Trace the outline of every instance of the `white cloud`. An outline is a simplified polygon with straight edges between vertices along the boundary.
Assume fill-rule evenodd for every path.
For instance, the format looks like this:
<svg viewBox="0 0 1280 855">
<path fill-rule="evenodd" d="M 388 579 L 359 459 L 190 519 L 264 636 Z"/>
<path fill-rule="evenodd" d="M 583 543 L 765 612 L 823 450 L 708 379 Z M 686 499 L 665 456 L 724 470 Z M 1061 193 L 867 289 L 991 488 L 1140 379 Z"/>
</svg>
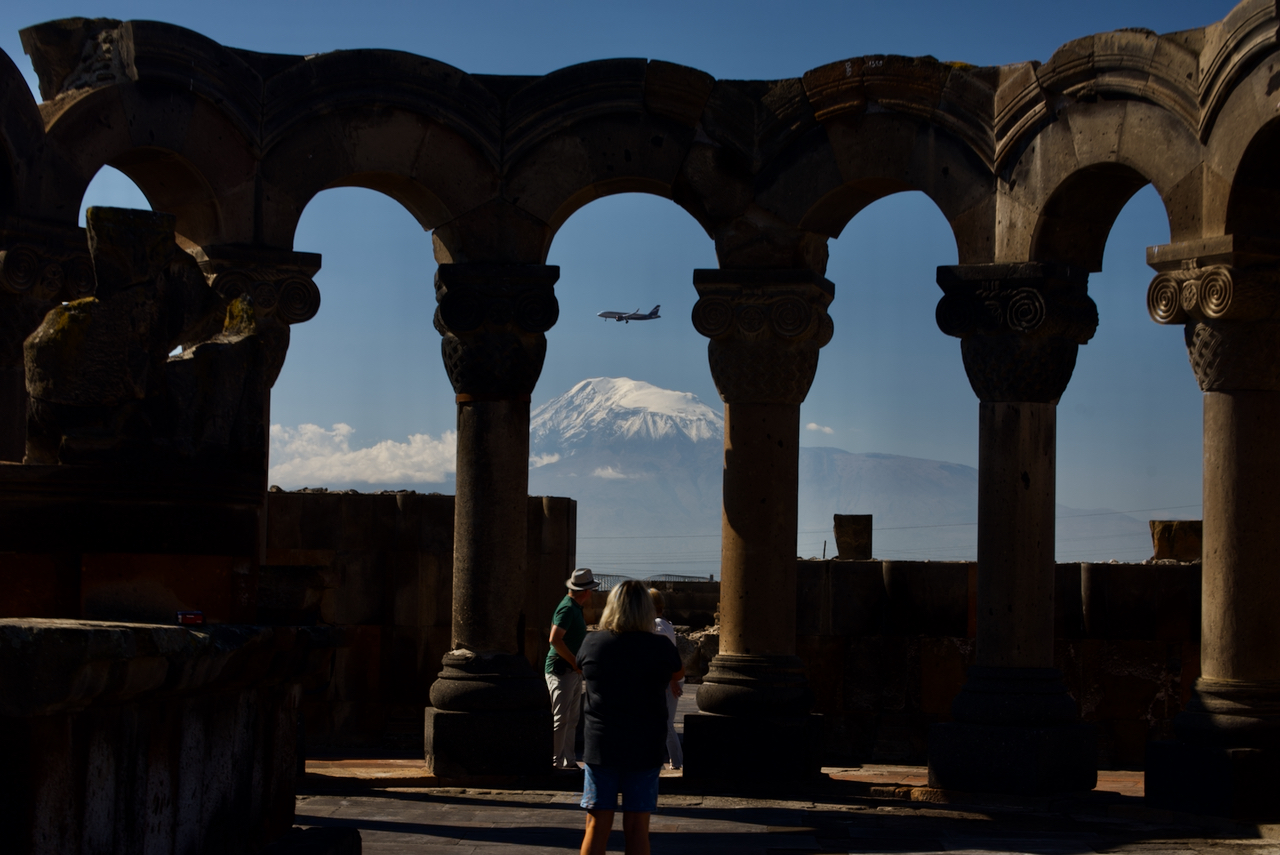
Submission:
<svg viewBox="0 0 1280 855">
<path fill-rule="evenodd" d="M 407 442 L 384 440 L 369 448 L 350 450 L 350 438 L 355 431 L 348 425 L 340 423 L 327 430 L 311 423 L 292 428 L 277 424 L 270 428 L 270 483 L 284 487 L 317 486 L 340 483 L 441 483 L 455 470 L 456 450 L 456 433 L 448 430 L 438 439 L 425 434 L 410 435 Z"/>
<path fill-rule="evenodd" d="M 529 458 L 529 465 L 531 469 L 538 468 L 542 466 L 554 463 L 560 461 L 560 455 L 557 453 L 547 453 Z"/>
<path fill-rule="evenodd" d="M 592 472 L 592 476 L 604 479 L 626 479 L 628 476 L 616 470 L 611 466 L 597 468 Z"/>
<path fill-rule="evenodd" d="M 811 422 L 806 425 L 807 430 L 819 432 L 830 435 L 835 433 L 831 427 L 819 425 L 813 422 Z"/>
</svg>

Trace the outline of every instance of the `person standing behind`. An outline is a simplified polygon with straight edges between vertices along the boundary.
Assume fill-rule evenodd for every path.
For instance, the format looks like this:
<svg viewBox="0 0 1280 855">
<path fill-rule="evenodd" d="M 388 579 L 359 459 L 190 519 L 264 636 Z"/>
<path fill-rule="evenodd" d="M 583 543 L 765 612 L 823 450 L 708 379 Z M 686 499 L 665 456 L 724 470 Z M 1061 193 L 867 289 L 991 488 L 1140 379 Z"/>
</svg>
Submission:
<svg viewBox="0 0 1280 855">
<path fill-rule="evenodd" d="M 666 692 L 667 716 L 667 728 L 666 745 L 671 769 L 680 769 L 683 765 L 682 747 L 674 727 L 678 699 L 683 693 L 684 679 L 676 683 L 671 683 Z M 668 639 L 678 652 L 678 645 L 674 629 L 671 623 L 663 617 L 665 602 L 661 592 L 654 588 L 649 588 L 649 594 L 655 608 L 656 616 L 654 632 Z"/>
<path fill-rule="evenodd" d="M 685 676 L 677 649 L 653 632 L 656 615 L 646 587 L 638 580 L 627 580 L 610 592 L 598 632 L 589 634 L 577 656 L 586 684 L 585 752 L 586 771 L 581 806 L 589 812 L 580 855 L 603 855 L 621 794 L 624 838 L 626 855 L 649 855 L 649 815 L 655 810 L 666 729 L 665 689 Z"/>
<path fill-rule="evenodd" d="M 578 568 L 566 583 L 568 593 L 554 611 L 549 639 L 550 645 L 545 663 L 545 678 L 549 690 L 554 724 L 553 739 L 553 767 L 576 770 L 575 737 L 581 707 L 582 675 L 577 659 L 577 654 L 586 636 L 586 626 L 583 608 L 599 584 L 590 568 Z"/>
</svg>

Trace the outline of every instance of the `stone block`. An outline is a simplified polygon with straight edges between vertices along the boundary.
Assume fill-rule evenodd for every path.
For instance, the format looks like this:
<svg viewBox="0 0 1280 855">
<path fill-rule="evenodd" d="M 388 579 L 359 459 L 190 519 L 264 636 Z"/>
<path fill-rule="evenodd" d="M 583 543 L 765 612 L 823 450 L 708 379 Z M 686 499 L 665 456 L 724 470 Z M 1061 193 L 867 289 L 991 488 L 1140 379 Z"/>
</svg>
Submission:
<svg viewBox="0 0 1280 855">
<path fill-rule="evenodd" d="M 873 540 L 872 526 L 873 514 L 834 514 L 834 536 L 837 548 L 837 558 L 845 560 L 870 560 L 873 556 L 872 544 Z"/>
<path fill-rule="evenodd" d="M 823 736 L 822 716 L 817 715 L 744 717 L 715 715 L 706 713 L 688 713 L 684 720 L 684 779 L 692 781 L 716 781 L 745 786 L 755 785 L 765 787 L 782 782 L 816 780 L 820 774 L 819 752 Z M 771 745 L 778 749 L 770 754 L 768 775 L 761 776 L 757 748 Z"/>
<path fill-rule="evenodd" d="M 885 594 L 882 561 L 813 561 L 797 560 L 797 626 L 802 634 L 853 636 L 877 635 L 881 630 L 884 616 Z"/>
<path fill-rule="evenodd" d="M 1200 562 L 1202 555 L 1203 525 L 1201 520 L 1150 520 L 1149 524 L 1153 540 L 1154 560 L 1167 559 L 1188 562 Z"/>
<path fill-rule="evenodd" d="M 1156 740 L 1147 745 L 1145 771 L 1145 802 L 1150 807 L 1202 815 L 1227 817 L 1232 819 L 1272 823 L 1280 821 L 1280 781 L 1275 773 L 1280 760 L 1274 750 L 1193 745 L 1174 740 Z"/>
<path fill-rule="evenodd" d="M 888 600 L 885 633 L 892 635 L 916 635 L 938 637 L 963 637 L 968 636 L 969 562 L 929 562 L 887 561 L 883 563 L 884 585 Z"/>
<path fill-rule="evenodd" d="M 945 722 L 932 725 L 929 732 L 929 787 L 969 792 L 1038 795 L 1083 792 L 1093 789 L 1097 782 L 1096 760 L 1097 754 L 1095 729 L 1087 724 L 1028 726 Z"/>
<path fill-rule="evenodd" d="M 1081 565 L 1081 589 L 1084 636 L 1090 638 L 1125 639 L 1156 639 L 1170 641 L 1199 638 L 1201 598 L 1201 564 L 1098 564 L 1086 563 Z"/>
<path fill-rule="evenodd" d="M 461 778 L 480 775 L 520 775 L 541 773 L 550 768 L 552 754 L 553 720 L 549 710 L 531 710 L 476 712 L 459 712 L 428 708 L 425 712 L 424 745 L 428 774 L 449 778 Z"/>
</svg>

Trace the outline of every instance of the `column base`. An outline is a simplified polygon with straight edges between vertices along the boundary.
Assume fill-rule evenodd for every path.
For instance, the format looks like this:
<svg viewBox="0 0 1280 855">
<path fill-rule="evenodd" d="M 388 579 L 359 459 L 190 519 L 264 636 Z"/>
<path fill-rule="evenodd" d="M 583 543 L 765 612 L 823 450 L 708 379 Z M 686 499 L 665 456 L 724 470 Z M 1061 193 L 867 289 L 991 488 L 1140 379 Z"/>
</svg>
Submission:
<svg viewBox="0 0 1280 855">
<path fill-rule="evenodd" d="M 424 745 L 428 773 L 439 777 L 456 778 L 485 775 L 517 775 L 542 773 L 549 770 L 552 755 L 553 721 L 549 710 L 509 710 L 465 712 L 427 708 L 425 712 Z"/>
<path fill-rule="evenodd" d="M 1145 771 L 1145 803 L 1151 807 L 1197 814 L 1263 822 L 1280 822 L 1280 753 L 1273 749 L 1235 748 L 1190 744 L 1180 741 L 1152 741 L 1147 747 Z"/>
<path fill-rule="evenodd" d="M 820 776 L 819 748 L 822 738 L 822 716 L 815 714 L 741 717 L 689 712 L 684 719 L 684 779 L 700 781 L 729 781 L 744 786 L 768 784 L 783 781 L 817 780 Z"/>
<path fill-rule="evenodd" d="M 1006 794 L 1048 795 L 1092 790 L 1097 784 L 1097 741 L 1094 726 L 1082 723 L 1042 725 L 988 724 L 949 722 L 931 725 L 929 739 L 929 787 L 939 789 Z"/>
</svg>

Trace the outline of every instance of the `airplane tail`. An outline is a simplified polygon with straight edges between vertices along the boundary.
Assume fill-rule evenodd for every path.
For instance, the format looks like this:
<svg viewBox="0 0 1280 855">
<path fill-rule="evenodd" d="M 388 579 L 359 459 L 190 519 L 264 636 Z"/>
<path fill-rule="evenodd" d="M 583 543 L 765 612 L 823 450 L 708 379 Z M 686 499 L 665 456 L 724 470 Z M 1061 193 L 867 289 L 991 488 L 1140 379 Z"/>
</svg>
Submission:
<svg viewBox="0 0 1280 855">
<path fill-rule="evenodd" d="M 659 305 L 655 305 L 649 314 L 650 316 L 655 318 L 658 317 L 658 313 L 660 308 L 660 303 Z"/>
</svg>

